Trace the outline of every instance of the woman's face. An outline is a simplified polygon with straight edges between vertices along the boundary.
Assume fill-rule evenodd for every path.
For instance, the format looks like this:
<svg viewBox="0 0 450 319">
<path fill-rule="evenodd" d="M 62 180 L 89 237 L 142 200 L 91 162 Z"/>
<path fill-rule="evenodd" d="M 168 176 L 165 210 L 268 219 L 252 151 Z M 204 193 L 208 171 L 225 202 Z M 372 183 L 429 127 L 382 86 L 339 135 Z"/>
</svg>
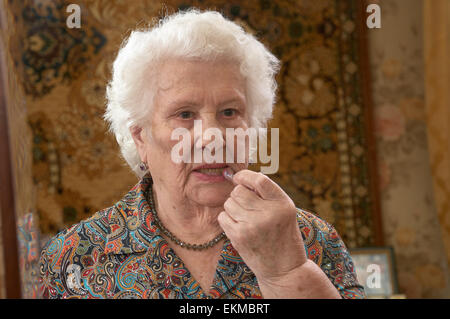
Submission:
<svg viewBox="0 0 450 319">
<path fill-rule="evenodd" d="M 175 196 L 184 200 L 188 200 L 200 205 L 212 207 L 222 206 L 224 202 L 233 188 L 232 183 L 223 178 L 222 171 L 228 166 L 236 172 L 248 166 L 248 144 L 245 145 L 245 163 L 226 163 L 226 155 L 230 145 L 226 146 L 226 128 L 241 128 L 245 131 L 248 127 L 247 102 L 245 92 L 245 82 L 236 65 L 231 63 L 221 62 L 190 61 L 174 59 L 165 62 L 158 68 L 157 91 L 154 102 L 154 107 L 149 119 L 151 126 L 151 137 L 146 130 L 142 130 L 142 145 L 138 146 L 141 156 L 147 163 L 155 184 L 169 196 Z M 208 164 L 204 158 L 200 161 L 194 159 L 195 152 L 202 153 L 205 147 L 213 142 L 215 137 L 205 138 L 203 132 L 210 128 L 218 128 L 222 134 L 218 141 L 220 146 L 215 151 L 222 148 L 223 156 L 214 169 L 201 167 Z M 191 139 L 189 145 L 191 153 L 190 163 L 176 163 L 171 156 L 173 147 L 182 139 L 171 140 L 172 132 L 178 128 L 183 128 L 189 131 Z M 201 120 L 201 136 L 197 127 L 194 134 L 194 120 Z M 234 162 L 236 162 L 237 148 L 235 148 Z M 234 137 L 232 144 L 236 144 Z"/>
</svg>

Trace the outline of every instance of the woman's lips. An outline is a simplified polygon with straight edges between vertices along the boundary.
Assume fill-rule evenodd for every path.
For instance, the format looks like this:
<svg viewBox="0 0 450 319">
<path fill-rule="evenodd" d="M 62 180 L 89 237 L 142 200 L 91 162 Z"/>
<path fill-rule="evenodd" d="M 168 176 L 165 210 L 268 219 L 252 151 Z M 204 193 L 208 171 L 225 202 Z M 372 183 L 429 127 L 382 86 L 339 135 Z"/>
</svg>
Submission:
<svg viewBox="0 0 450 319">
<path fill-rule="evenodd" d="M 229 171 L 232 170 L 229 166 L 222 164 L 208 164 L 195 169 L 192 173 L 193 175 L 203 181 L 214 182 L 221 182 L 226 180 L 224 173 Z"/>
</svg>

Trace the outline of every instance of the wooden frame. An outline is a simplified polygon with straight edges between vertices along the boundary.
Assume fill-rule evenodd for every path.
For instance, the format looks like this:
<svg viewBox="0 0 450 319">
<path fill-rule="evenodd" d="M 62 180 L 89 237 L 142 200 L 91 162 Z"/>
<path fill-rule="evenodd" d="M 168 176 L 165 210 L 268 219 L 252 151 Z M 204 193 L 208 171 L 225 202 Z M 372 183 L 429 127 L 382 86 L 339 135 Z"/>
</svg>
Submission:
<svg viewBox="0 0 450 319">
<path fill-rule="evenodd" d="M 349 252 L 352 258 L 358 278 L 359 283 L 364 286 L 366 294 L 369 298 L 389 298 L 399 294 L 394 251 L 392 247 L 369 247 L 367 248 L 358 248 L 350 249 Z M 379 275 L 379 280 L 375 279 Z"/>
<path fill-rule="evenodd" d="M 374 239 L 375 246 L 383 246 L 384 244 L 380 204 L 380 199 L 378 178 L 377 163 L 376 141 L 374 133 L 374 108 L 372 96 L 371 81 L 372 81 L 369 62 L 369 46 L 367 32 L 366 18 L 367 16 L 366 9 L 368 2 L 363 0 L 357 2 L 358 17 L 357 21 L 359 22 L 357 25 L 359 37 L 359 46 L 361 89 L 363 101 L 365 108 L 364 116 L 365 124 L 365 133 L 367 141 L 368 157 L 368 166 L 370 177 L 370 197 L 373 211 Z"/>
<path fill-rule="evenodd" d="M 6 49 L 3 42 L 0 40 L 0 155 L 0 211 L 2 227 L 1 235 L 3 242 L 4 268 L 4 280 L 5 284 L 6 298 L 21 298 L 21 286 L 16 229 L 16 216 L 14 186 L 13 166 L 11 160 L 8 119 L 7 98 L 8 89 L 6 63 L 5 59 L 6 53 Z M 6 23 L 4 15 L 5 11 L 3 7 L 0 14 L 0 26 L 1 30 L 5 29 L 4 23 Z M 4 6 L 0 1 L 0 7 Z"/>
</svg>

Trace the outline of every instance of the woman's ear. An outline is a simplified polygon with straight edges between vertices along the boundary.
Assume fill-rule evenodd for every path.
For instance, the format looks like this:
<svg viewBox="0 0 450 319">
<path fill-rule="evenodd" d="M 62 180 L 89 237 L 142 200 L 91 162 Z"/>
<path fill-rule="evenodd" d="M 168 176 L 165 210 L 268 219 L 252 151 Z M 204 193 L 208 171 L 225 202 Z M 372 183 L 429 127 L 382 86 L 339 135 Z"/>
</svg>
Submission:
<svg viewBox="0 0 450 319">
<path fill-rule="evenodd" d="M 142 128 L 137 126 L 134 126 L 130 128 L 130 133 L 132 137 L 136 147 L 140 155 L 141 160 L 145 162 L 146 160 L 146 151 L 148 140 L 146 134 L 146 130 Z"/>
</svg>

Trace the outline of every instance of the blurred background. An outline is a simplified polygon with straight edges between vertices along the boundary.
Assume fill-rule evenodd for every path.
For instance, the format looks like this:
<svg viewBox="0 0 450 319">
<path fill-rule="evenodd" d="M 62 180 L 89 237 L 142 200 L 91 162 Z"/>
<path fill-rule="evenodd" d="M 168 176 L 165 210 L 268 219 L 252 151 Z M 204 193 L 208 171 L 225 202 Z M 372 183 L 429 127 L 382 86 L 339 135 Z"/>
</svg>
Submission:
<svg viewBox="0 0 450 319">
<path fill-rule="evenodd" d="M 39 298 L 37 270 L 40 248 L 56 233 L 116 202 L 138 181 L 119 155 L 118 146 L 102 120 L 105 104 L 105 87 L 110 75 L 111 66 L 121 42 L 133 29 L 145 27 L 168 13 L 191 7 L 218 10 L 256 36 L 283 62 L 277 79 L 279 86 L 277 107 L 269 127 L 280 128 L 280 170 L 272 177 L 291 196 L 298 206 L 312 211 L 335 226 L 354 257 L 359 279 L 372 297 L 393 298 L 450 298 L 449 264 L 450 258 L 450 72 L 450 0 L 253 0 L 249 1 L 221 0 L 132 0 L 85 0 L 81 1 L 45 0 L 0 0 L 1 37 L 0 42 L 0 298 Z M 368 265 L 380 264 L 382 287 L 372 287 Z M 67 9 L 70 4 L 76 4 L 80 10 L 79 28 L 70 23 L 75 12 Z"/>
</svg>

